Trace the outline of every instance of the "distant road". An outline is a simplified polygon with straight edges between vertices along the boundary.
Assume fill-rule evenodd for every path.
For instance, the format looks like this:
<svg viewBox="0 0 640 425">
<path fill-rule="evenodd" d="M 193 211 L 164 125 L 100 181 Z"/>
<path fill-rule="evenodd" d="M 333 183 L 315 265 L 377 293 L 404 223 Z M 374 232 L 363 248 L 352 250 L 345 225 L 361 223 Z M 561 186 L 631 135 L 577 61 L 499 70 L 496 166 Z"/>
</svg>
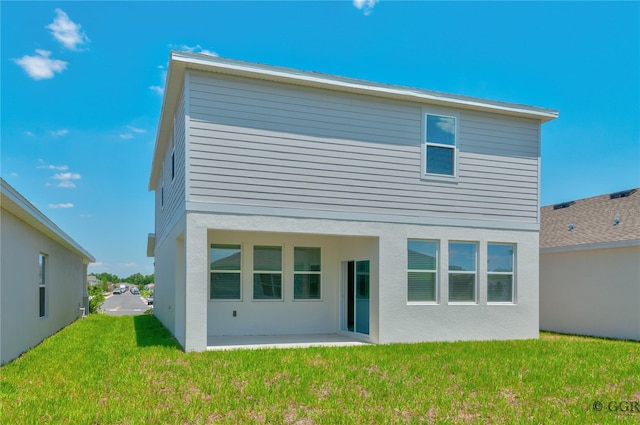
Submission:
<svg viewBox="0 0 640 425">
<path fill-rule="evenodd" d="M 142 314 L 151 307 L 146 304 L 146 300 L 139 295 L 133 295 L 129 290 L 123 294 L 119 295 L 112 295 L 107 298 L 101 309 L 106 311 L 107 315 L 137 315 Z"/>
</svg>

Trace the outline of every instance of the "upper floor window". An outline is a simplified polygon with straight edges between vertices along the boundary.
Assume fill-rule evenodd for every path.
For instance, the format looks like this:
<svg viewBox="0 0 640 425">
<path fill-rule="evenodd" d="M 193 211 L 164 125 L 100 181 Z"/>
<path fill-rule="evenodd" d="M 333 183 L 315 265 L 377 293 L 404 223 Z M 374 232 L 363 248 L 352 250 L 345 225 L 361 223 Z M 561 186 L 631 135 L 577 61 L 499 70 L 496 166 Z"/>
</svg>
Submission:
<svg viewBox="0 0 640 425">
<path fill-rule="evenodd" d="M 456 135 L 456 117 L 428 113 L 425 117 L 425 140 L 423 173 L 428 175 L 456 177 L 456 148 L 457 144 Z"/>
</svg>

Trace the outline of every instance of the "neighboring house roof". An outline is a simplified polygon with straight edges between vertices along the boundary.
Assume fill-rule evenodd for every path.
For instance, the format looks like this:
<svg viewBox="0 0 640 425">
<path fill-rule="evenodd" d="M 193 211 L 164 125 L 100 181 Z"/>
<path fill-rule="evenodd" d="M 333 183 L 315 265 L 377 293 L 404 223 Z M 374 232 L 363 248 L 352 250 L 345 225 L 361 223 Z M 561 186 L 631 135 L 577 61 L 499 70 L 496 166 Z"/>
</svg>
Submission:
<svg viewBox="0 0 640 425">
<path fill-rule="evenodd" d="M 541 215 L 540 247 L 542 252 L 570 248 L 574 249 L 632 245 L 640 245 L 640 188 L 542 207 Z"/>
<path fill-rule="evenodd" d="M 171 51 L 162 108 L 157 134 L 149 185 L 149 190 L 154 190 L 162 159 L 173 123 L 173 117 L 182 87 L 186 69 L 197 70 L 317 88 L 401 100 L 516 116 L 537 119 L 542 123 L 558 118 L 558 111 L 549 109 L 451 94 L 407 87 L 383 84 L 318 73 L 220 58 L 208 55 L 187 52 Z"/>
<path fill-rule="evenodd" d="M 95 262 L 95 258 L 55 224 L 3 179 L 0 177 L 0 195 L 0 204 L 1 208 L 14 215 L 26 223 L 47 236 L 64 246 L 68 249 L 82 257 L 85 263 L 90 263 Z"/>
</svg>

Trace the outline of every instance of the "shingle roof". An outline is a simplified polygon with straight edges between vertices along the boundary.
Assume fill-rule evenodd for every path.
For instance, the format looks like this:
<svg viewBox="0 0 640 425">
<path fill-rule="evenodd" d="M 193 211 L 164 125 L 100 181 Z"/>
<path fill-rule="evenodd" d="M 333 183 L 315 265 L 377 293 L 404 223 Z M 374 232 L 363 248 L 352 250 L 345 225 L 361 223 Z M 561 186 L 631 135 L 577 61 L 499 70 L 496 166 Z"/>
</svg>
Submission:
<svg viewBox="0 0 640 425">
<path fill-rule="evenodd" d="M 640 189 L 631 189 L 626 196 L 618 196 L 624 192 L 619 192 L 617 197 L 613 194 L 609 194 L 577 200 L 570 202 L 542 207 L 541 214 L 540 248 L 566 247 L 593 244 L 627 241 L 640 240 Z"/>
</svg>

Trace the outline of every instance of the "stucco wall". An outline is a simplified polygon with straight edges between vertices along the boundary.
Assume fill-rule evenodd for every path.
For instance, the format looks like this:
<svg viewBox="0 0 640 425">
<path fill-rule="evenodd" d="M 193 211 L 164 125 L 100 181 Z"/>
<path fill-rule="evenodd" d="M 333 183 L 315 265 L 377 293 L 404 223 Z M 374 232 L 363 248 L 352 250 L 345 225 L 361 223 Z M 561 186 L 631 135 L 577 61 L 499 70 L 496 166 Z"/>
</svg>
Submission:
<svg viewBox="0 0 640 425">
<path fill-rule="evenodd" d="M 567 333 L 640 340 L 640 246 L 566 252 L 544 253 L 540 255 L 540 329 Z"/>
<path fill-rule="evenodd" d="M 371 263 L 371 294 L 370 341 L 379 343 L 454 340 L 511 339 L 538 338 L 538 232 L 362 222 L 193 213 L 188 215 L 185 243 L 187 259 L 187 286 L 194 290 L 187 289 L 186 350 L 202 348 L 207 335 L 326 332 L 339 331 L 341 310 L 339 285 L 341 261 L 369 259 Z M 247 299 L 242 302 L 208 301 L 208 245 L 214 241 L 222 243 L 267 244 L 282 244 L 286 248 L 300 243 L 323 246 L 324 289 L 323 302 L 294 302 L 289 299 L 279 302 L 260 302 Z M 436 304 L 415 305 L 407 302 L 407 239 L 434 239 L 440 241 L 440 252 L 438 281 L 440 296 Z M 447 248 L 449 241 L 472 241 L 478 243 L 478 301 L 470 305 L 455 305 L 448 302 Z M 516 302 L 508 305 L 487 303 L 487 246 L 489 242 L 516 243 Z M 237 317 L 232 316 L 232 310 L 237 310 Z"/>
<path fill-rule="evenodd" d="M 5 210 L 1 210 L 0 229 L 2 244 L 0 270 L 1 294 L 0 319 L 0 363 L 8 362 L 54 333 L 71 323 L 81 315 L 80 309 L 85 293 L 86 268 L 81 257 L 36 230 Z M 39 318 L 39 257 L 41 253 L 46 254 L 46 282 L 47 312 L 44 318 Z"/>
</svg>

